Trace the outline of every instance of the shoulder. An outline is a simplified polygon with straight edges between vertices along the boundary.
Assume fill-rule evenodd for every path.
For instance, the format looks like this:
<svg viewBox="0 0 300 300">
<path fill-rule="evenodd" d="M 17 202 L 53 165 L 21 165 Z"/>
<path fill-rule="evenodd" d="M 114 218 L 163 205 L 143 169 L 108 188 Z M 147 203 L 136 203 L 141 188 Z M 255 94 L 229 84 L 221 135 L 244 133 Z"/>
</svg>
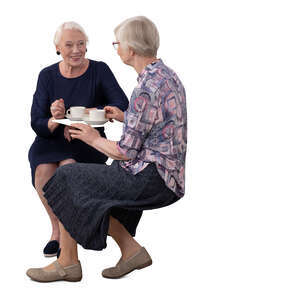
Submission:
<svg viewBox="0 0 300 300">
<path fill-rule="evenodd" d="M 56 64 L 53 64 L 42 69 L 39 74 L 39 78 L 42 80 L 49 80 L 50 77 L 57 72 L 58 66 L 59 63 L 54 63 Z"/>
<path fill-rule="evenodd" d="M 106 79 L 111 80 L 114 75 L 110 68 L 106 63 L 102 61 L 98 61 L 90 60 L 91 67 L 93 71 L 99 79 L 104 80 Z"/>
<path fill-rule="evenodd" d="M 40 71 L 40 74 L 46 74 L 55 70 L 57 70 L 59 62 L 56 63 L 51 65 L 50 65 L 44 68 Z"/>
<path fill-rule="evenodd" d="M 146 87 L 147 88 L 151 88 L 153 93 L 158 93 L 162 88 L 165 92 L 167 88 L 168 89 L 171 89 L 174 85 L 182 85 L 182 84 L 176 73 L 170 68 L 163 63 L 162 62 L 157 66 L 159 67 L 155 68 L 149 72 L 147 74 L 143 80 L 142 86 Z"/>
<path fill-rule="evenodd" d="M 168 69 L 161 61 L 152 67 L 148 68 L 147 72 L 146 72 L 141 81 L 139 84 L 139 87 L 146 90 L 153 92 L 151 93 L 156 93 L 165 83 L 170 77 L 169 67 Z"/>
<path fill-rule="evenodd" d="M 100 71 L 104 72 L 111 69 L 109 67 L 105 62 L 101 61 L 100 61 L 90 60 L 91 67 L 92 67 Z"/>
</svg>

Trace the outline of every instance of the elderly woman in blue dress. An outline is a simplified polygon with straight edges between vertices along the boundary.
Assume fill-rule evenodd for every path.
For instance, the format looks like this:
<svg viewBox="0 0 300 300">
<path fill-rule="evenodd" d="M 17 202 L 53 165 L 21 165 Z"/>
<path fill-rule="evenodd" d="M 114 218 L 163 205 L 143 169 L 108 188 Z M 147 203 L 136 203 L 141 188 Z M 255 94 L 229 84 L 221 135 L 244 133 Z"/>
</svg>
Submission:
<svg viewBox="0 0 300 300">
<path fill-rule="evenodd" d="M 27 271 L 27 275 L 33 280 L 47 282 L 60 280 L 71 281 L 81 281 L 82 271 L 77 251 L 77 242 L 87 249 L 101 250 L 105 248 L 108 234 L 114 239 L 121 251 L 121 257 L 115 266 L 103 270 L 102 276 L 108 278 L 119 278 L 133 271 L 152 265 L 151 255 L 134 238 L 143 210 L 159 208 L 172 204 L 184 195 L 185 185 L 185 161 L 187 137 L 187 124 L 185 90 L 176 73 L 166 66 L 161 59 L 156 58 L 159 45 L 159 36 L 155 25 L 146 17 L 135 17 L 122 22 L 115 30 L 116 40 L 114 44 L 121 59 L 124 63 L 133 67 L 138 74 L 138 85 L 133 91 L 127 111 L 123 113 L 119 108 L 108 105 L 105 108 L 107 117 L 124 123 L 123 133 L 119 141 L 111 141 L 100 135 L 98 131 L 88 125 L 74 124 L 69 132 L 72 138 L 83 142 L 100 152 L 114 159 L 112 165 L 86 164 L 81 163 L 65 165 L 57 169 L 54 175 L 43 188 L 45 198 L 59 220 L 61 236 L 60 242 L 61 248 L 60 254 L 55 262 L 43 268 L 32 268 Z"/>
<path fill-rule="evenodd" d="M 56 256 L 59 248 L 60 232 L 57 218 L 52 211 L 43 195 L 42 188 L 53 175 L 59 166 L 79 162 L 104 164 L 108 157 L 80 140 L 71 139 L 68 128 L 53 122 L 51 120 L 64 118 L 66 109 L 72 106 L 85 106 L 87 111 L 96 108 L 102 108 L 108 105 L 117 107 L 123 111 L 128 108 L 128 99 L 118 84 L 112 72 L 105 63 L 87 59 L 86 55 L 88 38 L 81 26 L 74 22 L 63 23 L 57 30 L 54 39 L 57 54 L 62 56 L 62 61 L 47 67 L 40 72 L 31 110 L 31 125 L 37 136 L 29 151 L 29 157 L 32 174 L 32 182 L 49 216 L 52 226 L 52 234 L 48 243 L 44 249 L 44 256 Z M 106 137 L 103 128 L 96 130 L 101 136 Z"/>
</svg>

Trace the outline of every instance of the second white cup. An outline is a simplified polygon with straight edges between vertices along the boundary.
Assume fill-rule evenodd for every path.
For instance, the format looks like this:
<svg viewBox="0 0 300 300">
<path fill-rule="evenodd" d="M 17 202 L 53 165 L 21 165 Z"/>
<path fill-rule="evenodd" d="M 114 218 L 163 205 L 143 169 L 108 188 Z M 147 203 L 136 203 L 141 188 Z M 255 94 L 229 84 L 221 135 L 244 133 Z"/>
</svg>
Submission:
<svg viewBox="0 0 300 300">
<path fill-rule="evenodd" d="M 101 110 L 97 109 L 98 110 L 90 110 L 89 115 L 89 120 L 92 121 L 103 121 L 108 120 L 105 117 L 105 110 Z"/>
</svg>

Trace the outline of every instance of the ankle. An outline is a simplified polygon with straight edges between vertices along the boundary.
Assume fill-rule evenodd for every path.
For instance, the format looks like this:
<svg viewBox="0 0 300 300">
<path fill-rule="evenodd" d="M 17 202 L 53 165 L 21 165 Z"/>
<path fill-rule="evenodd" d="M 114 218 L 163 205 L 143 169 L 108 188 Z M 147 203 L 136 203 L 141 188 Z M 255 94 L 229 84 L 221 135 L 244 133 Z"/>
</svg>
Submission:
<svg viewBox="0 0 300 300">
<path fill-rule="evenodd" d="M 73 264 L 77 262 L 78 262 L 78 254 L 77 249 L 73 249 L 67 248 L 62 247 L 61 249 L 60 247 L 60 252 L 58 260 L 64 262 L 66 264 Z"/>
<path fill-rule="evenodd" d="M 50 240 L 55 240 L 59 242 L 60 236 L 60 232 L 58 231 L 53 231 L 51 236 Z"/>
<path fill-rule="evenodd" d="M 60 256 L 57 260 L 61 266 L 66 267 L 71 265 L 78 264 L 79 262 L 78 258 L 62 258 Z"/>
<path fill-rule="evenodd" d="M 121 250 L 122 254 L 121 258 L 122 260 L 126 260 L 130 258 L 136 254 L 138 252 L 139 252 L 142 247 L 142 246 L 138 244 L 136 245 L 129 247 L 131 248 L 126 248 Z"/>
<path fill-rule="evenodd" d="M 50 241 L 56 240 L 59 244 L 60 237 L 55 235 L 51 235 Z"/>
</svg>

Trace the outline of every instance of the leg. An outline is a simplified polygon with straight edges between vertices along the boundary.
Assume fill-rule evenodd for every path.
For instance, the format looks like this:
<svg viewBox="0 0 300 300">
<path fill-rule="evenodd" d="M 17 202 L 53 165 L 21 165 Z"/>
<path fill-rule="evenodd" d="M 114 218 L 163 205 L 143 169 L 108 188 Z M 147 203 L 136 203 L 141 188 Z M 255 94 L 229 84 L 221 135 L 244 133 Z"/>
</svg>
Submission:
<svg viewBox="0 0 300 300">
<path fill-rule="evenodd" d="M 61 252 L 58 261 L 62 266 L 66 266 L 78 263 L 78 256 L 77 243 L 70 235 L 66 230 L 61 222 L 59 222 L 59 224 L 61 235 L 60 243 L 61 247 Z"/>
<path fill-rule="evenodd" d="M 107 268 L 102 271 L 102 276 L 106 278 L 120 278 L 129 273 L 135 270 L 139 270 L 147 267 L 151 265 L 152 261 L 151 257 L 145 248 L 138 244 L 129 233 L 125 228 L 116 218 L 110 217 L 109 229 L 109 233 L 117 243 L 121 250 L 122 254 L 121 258 L 115 267 Z"/>
<path fill-rule="evenodd" d="M 58 166 L 56 163 L 49 163 L 47 164 L 41 164 L 36 168 L 35 177 L 35 187 L 38 194 L 47 212 L 51 222 L 52 228 L 52 234 L 50 240 L 55 240 L 59 241 L 59 229 L 57 217 L 54 214 L 48 204 L 46 199 L 44 198 L 42 189 L 45 184 L 51 178 L 55 172 Z"/>
<path fill-rule="evenodd" d="M 40 198 L 47 212 L 51 222 L 52 226 L 52 234 L 50 240 L 55 240 L 59 241 L 60 235 L 58 221 L 57 217 L 54 214 L 48 204 L 46 199 L 44 198 L 42 189 L 48 180 L 52 177 L 56 170 L 58 166 L 60 166 L 71 163 L 75 163 L 76 161 L 72 159 L 67 159 L 60 162 L 58 163 L 60 164 L 55 163 L 41 164 L 36 168 L 35 177 L 35 187 Z"/>
<path fill-rule="evenodd" d="M 62 251 L 59 259 L 51 264 L 43 268 L 31 268 L 27 270 L 26 274 L 32 279 L 36 281 L 45 282 L 50 282 L 59 280 L 70 281 L 74 282 L 82 280 L 82 270 L 80 262 L 78 260 L 77 248 L 77 244 L 75 240 L 73 240 L 62 224 L 59 222 L 60 231 L 61 235 L 61 247 Z"/>
<path fill-rule="evenodd" d="M 108 234 L 115 240 L 119 247 L 121 251 L 122 255 L 121 259 L 123 260 L 127 260 L 128 258 L 132 256 L 141 249 L 141 245 L 136 242 L 135 240 L 118 220 L 110 216 L 109 229 Z"/>
<path fill-rule="evenodd" d="M 60 255 L 58 259 L 59 264 L 64 267 L 79 263 L 78 257 L 77 244 L 77 243 L 70 235 L 66 230 L 61 222 L 59 222 L 60 234 L 60 241 L 61 251 Z M 54 268 L 53 264 L 51 264 L 44 268 L 44 270 L 48 271 Z"/>
</svg>

